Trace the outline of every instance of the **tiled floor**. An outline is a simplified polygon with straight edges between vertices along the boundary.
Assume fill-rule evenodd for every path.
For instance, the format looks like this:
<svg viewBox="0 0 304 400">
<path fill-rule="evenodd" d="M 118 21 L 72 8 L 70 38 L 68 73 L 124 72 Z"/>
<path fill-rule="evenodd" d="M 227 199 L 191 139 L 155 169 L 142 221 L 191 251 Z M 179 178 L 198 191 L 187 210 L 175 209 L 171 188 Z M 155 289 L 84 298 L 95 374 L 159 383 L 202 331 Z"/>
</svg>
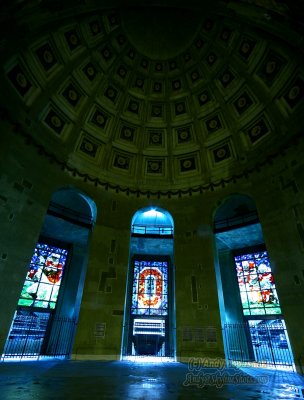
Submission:
<svg viewBox="0 0 304 400">
<path fill-rule="evenodd" d="M 0 400 L 27 400 L 88 399 L 92 400 L 99 399 L 188 399 L 192 400 L 197 399 L 265 399 L 269 400 L 299 398 L 304 398 L 304 377 L 294 373 L 251 368 L 238 369 L 234 368 L 217 369 L 211 368 L 201 368 L 194 371 L 187 364 L 177 363 L 148 364 L 122 361 L 105 362 L 99 361 L 56 361 L 4 362 L 0 363 Z"/>
</svg>

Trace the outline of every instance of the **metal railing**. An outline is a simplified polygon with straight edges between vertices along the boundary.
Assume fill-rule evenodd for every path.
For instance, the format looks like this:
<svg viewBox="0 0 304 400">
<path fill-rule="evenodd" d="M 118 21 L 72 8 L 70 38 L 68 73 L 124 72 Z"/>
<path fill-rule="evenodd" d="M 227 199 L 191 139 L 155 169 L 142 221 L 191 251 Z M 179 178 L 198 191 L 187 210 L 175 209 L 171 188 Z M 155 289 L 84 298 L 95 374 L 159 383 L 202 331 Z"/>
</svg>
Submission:
<svg viewBox="0 0 304 400">
<path fill-rule="evenodd" d="M 251 224 L 259 222 L 259 218 L 256 210 L 250 212 L 238 215 L 233 217 L 221 219 L 214 222 L 214 232 L 216 233 L 243 226 L 249 224 Z"/>
<path fill-rule="evenodd" d="M 171 226 L 157 225 L 150 226 L 148 225 L 132 225 L 131 230 L 132 234 L 147 235 L 151 235 L 172 236 L 173 234 L 173 229 Z"/>
<path fill-rule="evenodd" d="M 245 366 L 250 365 L 269 367 L 292 370 L 295 370 L 294 362 L 285 325 L 283 320 L 277 320 L 274 323 L 273 320 L 257 321 L 252 320 L 244 323 L 237 323 L 225 324 L 223 327 L 223 333 L 228 361 L 232 363 L 235 362 L 240 363 Z"/>
<path fill-rule="evenodd" d="M 90 215 L 79 212 L 67 207 L 65 207 L 60 204 L 51 201 L 49 204 L 48 208 L 47 213 L 51 215 L 60 217 L 68 221 L 85 227 L 90 228 L 93 226 L 94 222 L 91 216 Z"/>
<path fill-rule="evenodd" d="M 53 317 L 49 314 L 38 313 L 38 315 L 34 312 L 23 315 L 16 315 L 6 342 L 3 353 L 0 359 L 2 361 L 9 359 L 39 359 L 49 357 L 53 357 L 68 358 L 70 355 L 76 324 L 75 318 L 57 317 Z"/>
</svg>

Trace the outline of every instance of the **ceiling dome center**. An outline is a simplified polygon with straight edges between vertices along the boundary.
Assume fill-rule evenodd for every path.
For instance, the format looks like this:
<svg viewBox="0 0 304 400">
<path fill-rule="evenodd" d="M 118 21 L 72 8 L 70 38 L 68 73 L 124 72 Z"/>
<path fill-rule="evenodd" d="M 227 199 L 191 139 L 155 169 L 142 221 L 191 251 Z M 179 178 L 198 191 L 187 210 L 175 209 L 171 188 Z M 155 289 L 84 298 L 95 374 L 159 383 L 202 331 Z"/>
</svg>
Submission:
<svg viewBox="0 0 304 400">
<path fill-rule="evenodd" d="M 182 52 L 191 45 L 200 27 L 201 16 L 191 10 L 151 7 L 145 7 L 141 8 L 131 8 L 121 11 L 121 19 L 123 28 L 127 37 L 134 47 L 143 55 L 152 59 L 163 60 L 167 60 L 176 56 Z"/>
</svg>

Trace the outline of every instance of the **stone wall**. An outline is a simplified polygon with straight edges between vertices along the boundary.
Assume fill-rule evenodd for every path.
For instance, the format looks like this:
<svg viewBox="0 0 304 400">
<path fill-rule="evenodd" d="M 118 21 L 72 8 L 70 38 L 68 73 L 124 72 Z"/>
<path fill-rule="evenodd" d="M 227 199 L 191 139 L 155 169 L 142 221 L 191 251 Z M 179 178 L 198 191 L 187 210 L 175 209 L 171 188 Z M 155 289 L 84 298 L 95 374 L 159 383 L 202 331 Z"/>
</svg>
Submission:
<svg viewBox="0 0 304 400">
<path fill-rule="evenodd" d="M 1 123 L 1 173 L 0 211 L 1 219 L 0 268 L 1 273 L 0 348 L 4 345 L 24 279 L 28 263 L 40 232 L 51 194 L 60 187 L 71 186 L 80 189 L 93 199 L 97 206 L 98 216 L 91 238 L 88 256 L 88 266 L 73 353 L 74 358 L 101 358 L 118 359 L 120 355 L 123 321 L 123 317 L 130 244 L 130 225 L 134 213 L 141 208 L 152 205 L 161 207 L 170 212 L 174 220 L 175 230 L 174 238 L 176 278 L 175 284 L 176 294 L 177 358 L 183 360 L 195 356 L 223 357 L 224 351 L 222 338 L 217 285 L 215 270 L 215 251 L 213 229 L 213 217 L 217 208 L 226 197 L 235 193 L 248 194 L 255 200 L 274 274 L 280 301 L 286 322 L 296 362 L 303 365 L 304 350 L 303 346 L 304 326 L 301 314 L 304 307 L 303 286 L 304 219 L 303 214 L 304 192 L 303 159 L 303 142 L 293 147 L 272 165 L 265 169 L 226 187 L 198 195 L 170 198 L 149 198 L 113 193 L 84 182 L 51 163 L 30 146 L 6 124 Z"/>
</svg>

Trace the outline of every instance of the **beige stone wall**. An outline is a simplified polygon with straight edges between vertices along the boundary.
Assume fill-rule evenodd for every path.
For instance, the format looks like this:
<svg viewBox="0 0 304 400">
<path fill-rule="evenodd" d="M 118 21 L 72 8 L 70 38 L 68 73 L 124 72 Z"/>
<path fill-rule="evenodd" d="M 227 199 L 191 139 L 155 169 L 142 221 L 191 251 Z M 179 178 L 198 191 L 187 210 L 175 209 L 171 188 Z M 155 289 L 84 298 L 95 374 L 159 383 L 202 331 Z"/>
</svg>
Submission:
<svg viewBox="0 0 304 400">
<path fill-rule="evenodd" d="M 256 200 L 266 245 L 268 249 L 282 310 L 286 323 L 296 365 L 304 365 L 304 292 L 303 288 L 304 278 L 303 258 L 304 254 L 304 188 L 303 159 L 303 141 L 286 154 L 281 161 L 272 167 L 273 174 L 261 175 L 262 184 L 257 194 Z"/>
</svg>

